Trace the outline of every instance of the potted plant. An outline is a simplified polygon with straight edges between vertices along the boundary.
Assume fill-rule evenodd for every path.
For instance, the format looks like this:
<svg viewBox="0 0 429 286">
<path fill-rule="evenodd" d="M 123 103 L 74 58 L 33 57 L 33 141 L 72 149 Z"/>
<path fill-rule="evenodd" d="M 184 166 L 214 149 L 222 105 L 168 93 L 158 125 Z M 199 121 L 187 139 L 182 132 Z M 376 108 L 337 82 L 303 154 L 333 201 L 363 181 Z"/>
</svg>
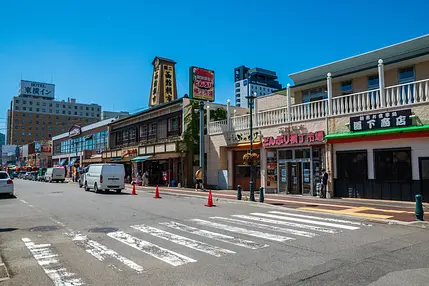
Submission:
<svg viewBox="0 0 429 286">
<path fill-rule="evenodd" d="M 243 157 L 243 161 L 245 165 L 249 165 L 254 166 L 258 165 L 260 161 L 260 155 L 255 153 L 246 153 Z"/>
</svg>

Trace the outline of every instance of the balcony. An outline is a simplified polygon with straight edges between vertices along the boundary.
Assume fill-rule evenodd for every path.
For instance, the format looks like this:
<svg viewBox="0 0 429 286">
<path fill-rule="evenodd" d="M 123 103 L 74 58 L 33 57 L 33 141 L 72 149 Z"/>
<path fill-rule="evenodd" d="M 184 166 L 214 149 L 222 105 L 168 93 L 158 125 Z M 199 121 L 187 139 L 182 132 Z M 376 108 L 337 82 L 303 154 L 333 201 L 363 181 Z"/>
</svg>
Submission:
<svg viewBox="0 0 429 286">
<path fill-rule="evenodd" d="M 429 79 L 428 79 L 392 86 L 381 89 L 376 89 L 342 96 L 332 97 L 327 99 L 306 103 L 296 104 L 263 111 L 253 115 L 253 126 L 257 128 L 292 123 L 302 122 L 329 117 L 334 117 L 398 107 L 406 107 L 420 104 L 429 103 Z M 248 130 L 250 127 L 250 115 L 230 117 L 230 122 L 228 125 L 228 120 L 209 122 L 208 131 L 210 135 L 221 134 L 230 131 Z"/>
</svg>

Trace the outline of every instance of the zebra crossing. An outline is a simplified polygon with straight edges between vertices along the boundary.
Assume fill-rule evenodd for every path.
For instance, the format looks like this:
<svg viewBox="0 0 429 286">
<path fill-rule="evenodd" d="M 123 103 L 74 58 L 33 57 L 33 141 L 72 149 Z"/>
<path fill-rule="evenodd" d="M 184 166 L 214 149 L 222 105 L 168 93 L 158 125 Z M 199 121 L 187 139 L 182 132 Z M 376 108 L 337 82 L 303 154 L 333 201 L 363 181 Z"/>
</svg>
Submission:
<svg viewBox="0 0 429 286">
<path fill-rule="evenodd" d="M 193 218 L 180 222 L 172 220 L 158 222 L 156 225 L 138 224 L 128 226 L 127 228 L 107 233 L 102 243 L 77 231 L 73 231 L 64 233 L 67 238 L 98 261 L 114 261 L 121 270 L 127 269 L 137 273 L 143 273 L 144 269 L 141 263 L 150 259 L 157 259 L 167 266 L 177 267 L 197 262 L 198 255 L 193 256 L 194 251 L 204 256 L 218 258 L 233 255 L 240 255 L 243 249 L 250 249 L 255 252 L 268 247 L 273 243 L 292 244 L 299 239 L 310 239 L 325 235 L 337 235 L 343 232 L 358 230 L 371 225 L 360 222 L 281 211 L 269 211 L 244 214 L 236 214 L 228 216 L 213 216 L 205 218 Z M 79 285 L 83 282 L 72 273 L 61 266 L 61 255 L 53 252 L 48 241 L 38 241 L 36 245 L 30 238 L 22 238 L 25 245 L 49 277 L 57 279 L 73 279 L 74 285 Z M 114 248 L 119 244 L 132 251 L 134 260 L 119 253 Z M 184 255 L 176 249 L 188 248 Z M 170 244 L 174 251 L 164 246 Z"/>
</svg>

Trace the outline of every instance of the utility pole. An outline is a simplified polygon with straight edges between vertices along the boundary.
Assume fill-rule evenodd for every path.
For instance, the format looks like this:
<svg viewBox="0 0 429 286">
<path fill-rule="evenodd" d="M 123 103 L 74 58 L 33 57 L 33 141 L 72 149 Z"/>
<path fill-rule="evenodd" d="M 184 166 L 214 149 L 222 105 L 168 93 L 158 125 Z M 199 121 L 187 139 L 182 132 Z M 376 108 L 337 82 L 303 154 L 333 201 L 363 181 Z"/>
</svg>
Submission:
<svg viewBox="0 0 429 286">
<path fill-rule="evenodd" d="M 205 165 L 205 157 L 204 134 L 204 105 L 205 107 L 204 101 L 200 101 L 200 110 L 199 108 L 200 114 L 200 167 L 202 168 L 203 174 L 203 182 L 202 182 L 205 189 L 205 183 L 206 174 Z"/>
</svg>

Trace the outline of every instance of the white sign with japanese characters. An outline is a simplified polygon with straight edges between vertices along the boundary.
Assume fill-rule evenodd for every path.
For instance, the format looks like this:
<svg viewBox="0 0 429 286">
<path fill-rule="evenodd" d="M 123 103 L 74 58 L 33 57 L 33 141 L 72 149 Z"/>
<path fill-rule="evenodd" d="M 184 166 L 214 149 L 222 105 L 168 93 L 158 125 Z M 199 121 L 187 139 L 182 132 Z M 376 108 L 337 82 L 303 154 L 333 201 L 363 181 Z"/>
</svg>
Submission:
<svg viewBox="0 0 429 286">
<path fill-rule="evenodd" d="M 387 111 L 382 113 L 358 116 L 350 118 L 350 131 L 363 131 L 377 129 L 384 129 L 392 127 L 404 127 L 412 125 L 411 114 L 412 114 L 411 109 L 405 109 L 407 110 Z"/>
<path fill-rule="evenodd" d="M 50 98 L 54 99 L 55 97 L 55 85 L 53 84 L 44 83 L 21 80 L 20 84 L 19 95 L 20 96 L 32 96 Z"/>
</svg>

